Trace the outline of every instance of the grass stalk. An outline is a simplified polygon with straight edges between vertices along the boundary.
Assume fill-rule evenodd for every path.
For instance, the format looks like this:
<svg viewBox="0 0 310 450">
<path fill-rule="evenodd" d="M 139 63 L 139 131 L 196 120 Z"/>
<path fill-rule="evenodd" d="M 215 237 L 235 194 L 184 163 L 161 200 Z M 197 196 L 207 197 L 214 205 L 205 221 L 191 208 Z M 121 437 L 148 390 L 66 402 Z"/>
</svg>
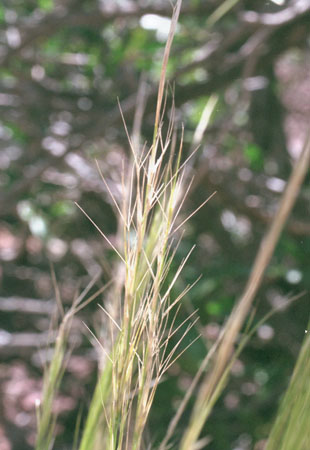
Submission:
<svg viewBox="0 0 310 450">
<path fill-rule="evenodd" d="M 35 450 L 48 450 L 51 448 L 54 436 L 56 418 L 53 412 L 53 403 L 56 395 L 57 395 L 62 377 L 64 372 L 64 367 L 63 365 L 67 348 L 67 342 L 71 324 L 72 316 L 70 315 L 65 315 L 59 328 L 55 343 L 54 351 L 52 359 L 47 369 L 45 370 L 43 384 L 42 400 L 38 402 L 37 409 L 37 421 L 38 419 L 37 430 L 38 428 Z"/>
<path fill-rule="evenodd" d="M 68 339 L 74 315 L 102 292 L 106 287 L 101 288 L 94 294 L 85 300 L 85 297 L 96 281 L 98 277 L 94 278 L 80 295 L 76 297 L 70 309 L 65 314 L 61 301 L 54 273 L 52 270 L 52 276 L 54 283 L 58 309 L 62 317 L 62 319 L 57 331 L 51 360 L 45 368 L 43 382 L 43 386 L 41 399 L 37 403 L 37 435 L 36 439 L 35 450 L 50 450 L 53 446 L 56 417 L 53 410 L 54 401 L 58 393 L 61 381 L 64 374 L 66 357 L 68 346 Z"/>
<path fill-rule="evenodd" d="M 292 209 L 309 166 L 310 160 L 310 136 L 308 136 L 305 143 L 303 150 L 293 170 L 282 197 L 276 214 L 269 230 L 263 239 L 259 249 L 248 281 L 243 294 L 240 299 L 238 304 L 229 317 L 216 355 L 214 359 L 212 370 L 206 376 L 202 383 L 198 393 L 189 425 L 185 431 L 181 444 L 181 450 L 189 450 L 193 448 L 198 439 L 203 426 L 211 410 L 209 406 L 215 391 L 219 393 L 218 388 L 219 380 L 221 380 L 231 357 L 237 337 L 245 320 L 255 296 L 263 278 L 264 273 L 273 253 L 287 219 Z"/>
</svg>

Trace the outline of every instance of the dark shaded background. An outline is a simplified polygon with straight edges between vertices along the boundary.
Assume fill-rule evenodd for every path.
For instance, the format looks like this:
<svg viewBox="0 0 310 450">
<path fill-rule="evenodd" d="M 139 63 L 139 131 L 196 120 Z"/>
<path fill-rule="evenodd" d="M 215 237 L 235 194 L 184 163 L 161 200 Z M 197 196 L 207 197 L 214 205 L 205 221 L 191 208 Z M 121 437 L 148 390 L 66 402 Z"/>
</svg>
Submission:
<svg viewBox="0 0 310 450">
<path fill-rule="evenodd" d="M 132 129 L 139 88 L 143 82 L 147 96 L 142 122 L 143 140 L 150 142 L 154 117 L 157 84 L 167 27 L 172 10 L 169 1 L 55 0 L 2 0 L 0 7 L 0 115 L 0 276 L 1 282 L 0 315 L 0 392 L 0 450 L 32 449 L 35 435 L 35 400 L 41 391 L 42 362 L 49 356 L 45 349 L 54 297 L 50 268 L 52 260 L 64 303 L 69 305 L 77 288 L 84 287 L 101 267 L 103 273 L 99 283 L 109 280 L 113 255 L 94 228 L 74 205 L 76 200 L 111 239 L 115 239 L 117 219 L 112 202 L 95 166 L 97 159 L 115 197 L 120 201 L 120 176 L 122 163 L 130 154 L 117 103 L 119 97 L 128 128 Z M 190 172 L 196 176 L 183 209 L 184 218 L 216 189 L 217 195 L 188 222 L 175 262 L 175 266 L 195 242 L 197 247 L 176 289 L 192 282 L 202 273 L 202 278 L 184 301 L 184 315 L 193 308 L 199 308 L 200 322 L 188 340 L 201 331 L 203 337 L 171 369 L 158 391 L 149 425 L 153 442 L 160 439 L 209 346 L 219 333 L 220 327 L 243 289 L 260 241 L 273 215 L 295 160 L 301 150 L 309 126 L 310 110 L 310 0 L 262 1 L 241 0 L 211 28 L 206 21 L 222 1 L 184 0 L 169 66 L 170 87 L 175 93 L 177 124 L 185 126 L 184 159 L 191 148 L 194 132 L 210 94 L 218 94 L 218 102 L 202 144 L 192 160 Z M 281 397 L 287 385 L 308 322 L 309 298 L 308 293 L 289 308 L 277 314 L 258 330 L 234 367 L 230 381 L 205 428 L 212 449 L 262 449 Z M 256 302 L 258 320 L 271 309 L 284 303 L 287 297 L 309 289 L 310 279 L 309 256 L 310 238 L 308 177 L 267 272 Z M 91 304 L 75 321 L 71 337 L 74 348 L 60 396 L 54 408 L 60 413 L 56 449 L 70 449 L 78 409 L 87 405 L 96 375 L 96 356 L 81 320 L 93 325 L 98 308 Z M 185 414 L 181 427 L 188 421 Z"/>
</svg>

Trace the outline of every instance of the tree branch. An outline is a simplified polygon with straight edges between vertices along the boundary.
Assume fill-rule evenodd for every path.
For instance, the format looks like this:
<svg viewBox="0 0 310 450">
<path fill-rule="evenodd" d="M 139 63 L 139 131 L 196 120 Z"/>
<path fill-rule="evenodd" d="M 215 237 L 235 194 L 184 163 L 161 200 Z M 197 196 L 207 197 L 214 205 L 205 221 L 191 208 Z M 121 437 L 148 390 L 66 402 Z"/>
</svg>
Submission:
<svg viewBox="0 0 310 450">
<path fill-rule="evenodd" d="M 306 15 L 310 15 L 310 0 L 295 0 L 292 6 L 290 6 L 283 10 L 276 13 L 268 13 L 260 14 L 256 12 L 252 11 L 248 11 L 241 14 L 241 19 L 245 22 L 256 26 L 275 27 L 279 27 L 290 23 L 301 18 L 302 16 Z"/>
</svg>

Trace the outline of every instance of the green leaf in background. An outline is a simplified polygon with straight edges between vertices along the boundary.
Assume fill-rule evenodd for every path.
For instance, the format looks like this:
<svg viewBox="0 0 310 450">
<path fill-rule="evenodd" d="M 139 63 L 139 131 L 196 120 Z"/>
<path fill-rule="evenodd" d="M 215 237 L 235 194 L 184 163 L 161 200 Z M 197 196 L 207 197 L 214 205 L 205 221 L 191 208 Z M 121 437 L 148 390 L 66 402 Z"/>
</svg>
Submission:
<svg viewBox="0 0 310 450">
<path fill-rule="evenodd" d="M 75 210 L 73 203 L 65 200 L 61 201 L 59 201 L 55 203 L 51 206 L 51 211 L 50 209 L 51 215 L 52 215 L 56 217 L 64 216 L 73 214 L 73 213 Z"/>
<path fill-rule="evenodd" d="M 42 48 L 44 52 L 48 55 L 55 55 L 57 56 L 61 54 L 65 50 L 64 45 L 65 40 L 61 33 L 57 33 L 59 34 L 54 35 L 47 40 L 42 44 Z"/>
<path fill-rule="evenodd" d="M 256 170 L 261 170 L 263 167 L 264 160 L 262 150 L 256 145 L 252 143 L 248 143 L 245 147 L 243 151 L 244 155 L 246 159 L 249 163 L 251 169 Z"/>
<path fill-rule="evenodd" d="M 5 127 L 11 134 L 13 139 L 22 144 L 23 143 L 27 142 L 27 137 L 26 135 L 20 127 L 15 124 L 11 122 L 7 122 L 3 124 L 5 125 Z"/>
<path fill-rule="evenodd" d="M 222 313 L 222 305 L 217 301 L 208 301 L 206 305 L 206 309 L 207 313 L 211 315 L 218 316 Z"/>
<path fill-rule="evenodd" d="M 49 11 L 53 10 L 54 6 L 54 1 L 52 0 L 38 0 L 39 8 L 43 10 L 48 12 Z"/>
<path fill-rule="evenodd" d="M 205 306 L 205 311 L 209 314 L 215 316 L 219 316 L 219 317 L 227 313 L 231 308 L 233 304 L 234 299 L 230 296 L 224 296 L 220 297 L 220 296 L 213 300 L 207 301 L 206 305 Z"/>
<path fill-rule="evenodd" d="M 0 22 L 4 22 L 5 14 L 4 8 L 0 5 Z"/>
</svg>

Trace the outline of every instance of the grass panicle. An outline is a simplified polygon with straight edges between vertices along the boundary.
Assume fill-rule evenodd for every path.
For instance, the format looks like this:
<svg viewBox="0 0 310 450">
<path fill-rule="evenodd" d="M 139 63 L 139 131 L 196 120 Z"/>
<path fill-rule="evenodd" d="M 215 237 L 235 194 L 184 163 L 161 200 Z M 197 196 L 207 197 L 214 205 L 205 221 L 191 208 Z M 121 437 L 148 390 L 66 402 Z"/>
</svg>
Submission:
<svg viewBox="0 0 310 450">
<path fill-rule="evenodd" d="M 171 240 L 182 191 L 181 181 L 183 176 L 181 166 L 182 137 L 177 152 L 175 145 L 173 108 L 165 137 L 162 131 L 162 118 L 164 101 L 165 75 L 171 46 L 181 5 L 179 0 L 174 9 L 171 27 L 164 54 L 156 109 L 153 141 L 150 148 L 137 149 L 124 123 L 132 156 L 133 167 L 125 171 L 131 175 L 123 185 L 123 204 L 119 205 L 113 200 L 122 222 L 121 240 L 124 247 L 117 250 L 121 260 L 121 269 L 116 270 L 122 279 L 122 287 L 114 297 L 114 302 L 107 313 L 106 321 L 110 323 L 112 344 L 109 355 L 104 364 L 91 403 L 80 446 L 80 450 L 98 449 L 104 447 L 112 450 L 127 448 L 140 449 L 142 436 L 158 384 L 165 372 L 174 361 L 178 354 L 178 345 L 168 351 L 169 336 L 173 333 L 171 329 L 167 330 L 169 314 L 182 298 L 182 294 L 173 302 L 170 298 L 171 291 L 191 252 L 186 256 L 168 287 L 164 286 L 171 262 Z M 190 330 L 192 324 L 188 323 L 183 336 Z"/>
</svg>

